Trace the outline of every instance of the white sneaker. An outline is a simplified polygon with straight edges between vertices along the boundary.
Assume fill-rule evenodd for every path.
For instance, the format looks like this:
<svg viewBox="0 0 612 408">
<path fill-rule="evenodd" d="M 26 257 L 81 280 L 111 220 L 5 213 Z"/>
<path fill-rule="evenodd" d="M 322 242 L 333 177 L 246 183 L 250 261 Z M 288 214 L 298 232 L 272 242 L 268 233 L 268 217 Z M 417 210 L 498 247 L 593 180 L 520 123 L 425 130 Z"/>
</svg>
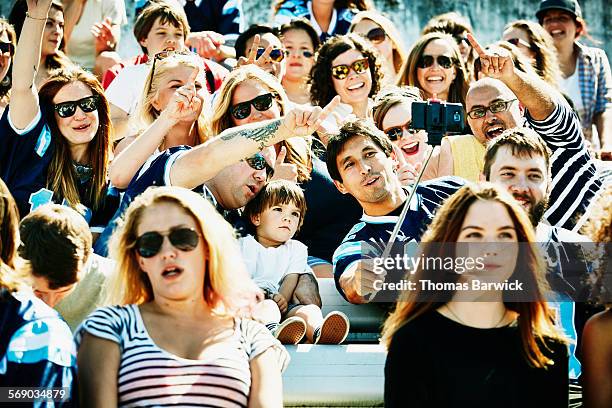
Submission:
<svg viewBox="0 0 612 408">
<path fill-rule="evenodd" d="M 314 340 L 314 344 L 339 344 L 343 343 L 348 335 L 350 327 L 350 323 L 347 317 L 344 313 L 337 311 L 333 311 L 326 316 L 316 338 Z"/>
<path fill-rule="evenodd" d="M 273 335 L 283 344 L 298 344 L 303 338 L 306 332 L 306 323 L 302 318 L 295 316 L 288 318 L 279 324 Z"/>
</svg>

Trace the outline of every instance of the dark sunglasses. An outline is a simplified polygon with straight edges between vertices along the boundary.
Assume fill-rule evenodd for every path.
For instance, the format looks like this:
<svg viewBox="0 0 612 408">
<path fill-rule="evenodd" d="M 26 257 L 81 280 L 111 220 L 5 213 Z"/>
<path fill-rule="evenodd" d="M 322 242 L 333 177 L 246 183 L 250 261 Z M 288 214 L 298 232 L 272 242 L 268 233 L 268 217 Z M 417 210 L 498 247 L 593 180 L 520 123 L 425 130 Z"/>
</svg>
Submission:
<svg viewBox="0 0 612 408">
<path fill-rule="evenodd" d="M 314 55 L 314 53 L 308 50 L 295 50 L 295 51 L 299 56 L 300 52 L 305 58 L 312 58 Z M 289 50 L 285 50 L 284 52 L 285 56 L 289 56 L 294 52 L 290 50 Z"/>
<path fill-rule="evenodd" d="M 73 116 L 76 112 L 77 105 L 84 112 L 89 113 L 94 111 L 98 108 L 98 104 L 100 100 L 99 95 L 92 95 L 76 101 L 71 101 L 59 103 L 54 105 L 54 109 L 61 118 L 65 118 Z"/>
<path fill-rule="evenodd" d="M 427 68 L 431 67 L 434 63 L 436 60 L 438 64 L 441 68 L 447 69 L 451 68 L 454 64 L 453 58 L 446 56 L 442 55 L 434 56 L 428 55 L 424 55 L 417 61 L 417 68 Z"/>
<path fill-rule="evenodd" d="M 407 123 L 401 126 L 392 127 L 388 129 L 384 132 L 388 137 L 392 141 L 396 141 L 402 138 L 404 128 L 411 136 L 416 134 L 420 131 L 417 129 L 410 128 L 411 122 L 407 122 Z"/>
<path fill-rule="evenodd" d="M 0 42 L 0 52 L 2 53 L 6 53 L 8 52 L 12 57 L 14 54 L 15 48 L 13 44 L 12 43 Z"/>
<path fill-rule="evenodd" d="M 531 45 L 527 42 L 519 38 L 509 38 L 511 39 L 507 39 L 506 41 L 511 44 L 518 47 L 520 45 L 522 45 L 527 48 L 531 48 Z"/>
<path fill-rule="evenodd" d="M 270 93 L 258 96 L 250 100 L 233 105 L 230 109 L 231 114 L 235 119 L 240 120 L 247 118 L 251 113 L 251 104 L 257 110 L 261 112 L 265 111 L 271 108 L 273 99 L 276 97 L 276 94 Z"/>
<path fill-rule="evenodd" d="M 383 42 L 386 38 L 386 34 L 384 30 L 383 29 L 379 27 L 380 28 L 374 28 L 369 31 L 366 35 L 366 37 L 371 43 L 375 44 L 379 44 Z"/>
<path fill-rule="evenodd" d="M 176 248 L 182 251 L 191 251 L 195 249 L 199 242 L 199 238 L 200 234 L 193 228 L 179 227 L 175 227 L 165 234 L 155 231 L 146 232 L 136 239 L 135 247 L 140 256 L 146 258 L 150 258 L 158 254 L 162 247 L 165 236 L 168 236 L 171 244 Z"/>
<path fill-rule="evenodd" d="M 252 156 L 245 159 L 244 160 L 252 169 L 260 171 L 266 169 L 267 175 L 272 175 L 274 170 L 267 162 L 264 157 L 261 153 L 257 153 Z"/>
<path fill-rule="evenodd" d="M 275 62 L 279 62 L 283 60 L 285 55 L 285 51 L 283 49 L 277 48 L 273 48 L 275 49 L 272 49 L 269 55 L 270 59 Z M 260 58 L 263 54 L 265 52 L 265 48 L 260 47 L 257 51 L 256 56 L 256 58 Z"/>
<path fill-rule="evenodd" d="M 355 61 L 349 65 L 338 65 L 331 68 L 331 75 L 335 78 L 339 80 L 345 79 L 349 74 L 351 68 L 355 73 L 360 74 L 368 70 L 369 66 L 369 62 L 367 58 L 363 58 Z"/>
</svg>

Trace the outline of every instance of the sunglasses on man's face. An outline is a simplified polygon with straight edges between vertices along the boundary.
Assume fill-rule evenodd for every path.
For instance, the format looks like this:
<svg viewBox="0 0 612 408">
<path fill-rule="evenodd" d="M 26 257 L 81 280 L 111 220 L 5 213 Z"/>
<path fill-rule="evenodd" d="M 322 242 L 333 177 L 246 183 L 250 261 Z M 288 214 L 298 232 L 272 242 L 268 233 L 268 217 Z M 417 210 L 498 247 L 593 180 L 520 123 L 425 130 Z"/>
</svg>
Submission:
<svg viewBox="0 0 612 408">
<path fill-rule="evenodd" d="M 247 118 L 251 113 L 251 104 L 258 111 L 262 112 L 267 110 L 271 108 L 273 99 L 277 96 L 272 93 L 268 93 L 263 95 L 258 96 L 250 100 L 233 105 L 230 109 L 231 114 L 235 119 L 240 120 Z"/>
<path fill-rule="evenodd" d="M 13 44 L 12 43 L 0 42 L 0 52 L 4 54 L 5 53 L 9 53 L 10 57 L 14 55 L 14 51 L 15 49 Z"/>
<path fill-rule="evenodd" d="M 417 67 L 425 69 L 431 67 L 434 63 L 435 60 L 439 66 L 445 69 L 451 68 L 454 64 L 453 59 L 450 57 L 443 55 L 434 56 L 430 55 L 424 55 L 417 61 Z"/>
<path fill-rule="evenodd" d="M 200 234 L 194 228 L 180 227 L 175 227 L 170 229 L 168 233 L 165 234 L 155 231 L 146 232 L 137 238 L 135 247 L 139 255 L 144 258 L 151 258 L 159 253 L 163 245 L 164 237 L 168 236 L 171 244 L 176 248 L 182 251 L 188 252 L 193 250 L 198 246 Z"/>
<path fill-rule="evenodd" d="M 367 58 L 363 58 L 355 61 L 349 65 L 343 64 L 332 67 L 331 71 L 331 75 L 335 78 L 339 80 L 345 79 L 348 76 L 351 69 L 356 73 L 359 74 L 363 73 L 369 69 L 369 62 Z"/>
<path fill-rule="evenodd" d="M 54 105 L 54 109 L 61 118 L 67 118 L 73 116 L 76 112 L 77 105 L 84 113 L 89 113 L 97 110 L 99 101 L 100 99 L 98 95 L 92 95 L 76 101 L 70 101 L 59 103 Z"/>
<path fill-rule="evenodd" d="M 366 38 L 373 44 L 379 44 L 383 42 L 386 38 L 386 34 L 384 30 L 382 28 L 378 27 L 379 28 L 374 28 L 369 31 L 366 35 Z"/>
<path fill-rule="evenodd" d="M 256 154 L 243 160 L 253 169 L 259 171 L 265 169 L 268 176 L 273 174 L 274 170 L 268 163 L 265 158 L 261 153 L 256 153 Z"/>
<path fill-rule="evenodd" d="M 285 53 L 286 52 L 282 49 L 278 48 L 275 48 L 270 51 L 269 58 L 274 62 L 280 62 L 284 59 Z M 260 58 L 264 53 L 265 52 L 265 48 L 260 47 L 257 51 L 256 58 Z"/>
</svg>

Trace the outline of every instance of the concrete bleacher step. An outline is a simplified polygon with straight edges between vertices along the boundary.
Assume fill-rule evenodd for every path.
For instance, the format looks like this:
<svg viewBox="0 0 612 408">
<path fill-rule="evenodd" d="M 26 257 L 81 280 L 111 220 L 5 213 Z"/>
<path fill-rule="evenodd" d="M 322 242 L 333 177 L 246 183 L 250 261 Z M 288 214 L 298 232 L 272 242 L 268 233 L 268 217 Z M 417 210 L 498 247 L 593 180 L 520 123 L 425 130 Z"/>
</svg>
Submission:
<svg viewBox="0 0 612 408">
<path fill-rule="evenodd" d="M 284 407 L 382 407 L 384 403 L 384 366 L 387 352 L 383 346 L 376 344 L 354 344 L 337 346 L 329 345 L 317 345 L 304 344 L 295 346 L 286 346 L 292 360 L 283 375 L 284 401 Z"/>
</svg>

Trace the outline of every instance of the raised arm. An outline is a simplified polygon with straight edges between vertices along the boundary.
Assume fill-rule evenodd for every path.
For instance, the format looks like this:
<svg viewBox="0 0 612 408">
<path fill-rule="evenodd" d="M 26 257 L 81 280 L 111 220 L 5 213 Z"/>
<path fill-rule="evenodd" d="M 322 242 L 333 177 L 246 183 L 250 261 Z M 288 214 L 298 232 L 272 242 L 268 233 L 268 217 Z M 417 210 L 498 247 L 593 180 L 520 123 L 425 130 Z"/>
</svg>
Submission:
<svg viewBox="0 0 612 408">
<path fill-rule="evenodd" d="M 556 103 L 561 97 L 558 91 L 536 76 L 526 74 L 515 68 L 510 53 L 505 50 L 500 50 L 494 53 L 485 50 L 471 34 L 468 34 L 469 41 L 480 57 L 482 68 L 482 73 L 487 76 L 500 80 L 506 84 L 518 98 L 519 102 L 526 108 L 533 119 L 540 121 L 547 119 L 554 111 L 556 107 Z"/>
<path fill-rule="evenodd" d="M 170 172 L 170 178 L 172 185 L 191 189 L 214 177 L 220 171 L 224 168 L 254 154 L 267 146 L 273 145 L 290 137 L 303 136 L 308 136 L 318 129 L 321 123 L 335 108 L 340 103 L 340 99 L 337 95 L 325 108 L 296 108 L 287 113 L 283 118 L 256 123 L 228 129 L 216 137 L 181 155 L 173 165 Z"/>
<path fill-rule="evenodd" d="M 40 60 L 42 36 L 52 0 L 27 0 L 28 10 L 23 26 L 13 62 L 13 74 L 9 114 L 12 122 L 18 129 L 25 129 L 36 116 L 39 111 L 38 93 L 34 81 Z"/>
</svg>

